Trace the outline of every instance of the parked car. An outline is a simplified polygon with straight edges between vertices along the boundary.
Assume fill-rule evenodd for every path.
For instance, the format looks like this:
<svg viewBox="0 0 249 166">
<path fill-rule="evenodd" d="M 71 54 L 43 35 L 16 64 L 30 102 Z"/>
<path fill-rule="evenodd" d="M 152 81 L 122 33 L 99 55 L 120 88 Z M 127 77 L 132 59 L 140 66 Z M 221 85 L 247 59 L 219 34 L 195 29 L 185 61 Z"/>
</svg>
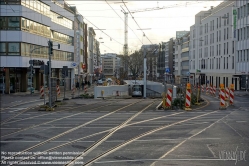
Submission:
<svg viewBox="0 0 249 166">
<path fill-rule="evenodd" d="M 111 78 L 107 78 L 107 82 L 112 82 L 112 79 Z"/>
</svg>

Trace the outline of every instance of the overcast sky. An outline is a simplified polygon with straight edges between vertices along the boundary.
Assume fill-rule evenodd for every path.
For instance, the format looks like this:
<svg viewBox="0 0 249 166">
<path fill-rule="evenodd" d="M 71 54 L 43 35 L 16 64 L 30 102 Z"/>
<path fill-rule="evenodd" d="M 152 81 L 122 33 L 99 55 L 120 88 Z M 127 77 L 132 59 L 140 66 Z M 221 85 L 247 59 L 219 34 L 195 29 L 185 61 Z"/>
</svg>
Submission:
<svg viewBox="0 0 249 166">
<path fill-rule="evenodd" d="M 128 15 L 128 42 L 129 52 L 137 50 L 144 44 L 156 44 L 167 41 L 171 38 L 176 36 L 176 31 L 189 31 L 190 26 L 194 24 L 194 15 L 203 10 L 208 10 L 212 6 L 216 6 L 223 1 L 210 0 L 208 1 L 161 1 L 134 1 L 128 0 L 126 4 L 127 8 L 119 1 L 81 1 L 77 1 L 65 1 L 73 6 L 77 6 L 79 13 L 85 17 L 84 21 L 88 24 L 88 27 L 92 27 L 95 29 L 106 29 L 101 32 L 101 30 L 95 30 L 97 40 L 101 42 L 100 47 L 101 54 L 108 53 L 114 53 L 121 54 L 123 53 L 124 35 L 124 15 L 121 11 L 123 7 L 128 12 L 127 7 L 130 12 L 148 8 L 167 7 L 166 9 L 149 11 L 139 12 L 133 13 L 134 21 L 129 13 Z M 137 30 L 140 28 L 150 28 L 150 30 Z M 103 32 L 111 36 L 112 40 L 106 35 Z M 143 37 L 143 31 L 148 38 Z"/>
</svg>

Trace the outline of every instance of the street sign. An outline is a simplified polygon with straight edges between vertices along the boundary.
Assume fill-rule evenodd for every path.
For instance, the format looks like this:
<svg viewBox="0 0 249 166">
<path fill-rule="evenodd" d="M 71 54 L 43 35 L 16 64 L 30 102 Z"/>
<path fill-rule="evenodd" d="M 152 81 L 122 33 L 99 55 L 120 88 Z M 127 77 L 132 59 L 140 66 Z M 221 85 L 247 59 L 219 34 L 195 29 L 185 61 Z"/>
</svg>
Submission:
<svg viewBox="0 0 249 166">
<path fill-rule="evenodd" d="M 165 68 L 165 72 L 168 73 L 170 72 L 170 68 Z"/>
</svg>

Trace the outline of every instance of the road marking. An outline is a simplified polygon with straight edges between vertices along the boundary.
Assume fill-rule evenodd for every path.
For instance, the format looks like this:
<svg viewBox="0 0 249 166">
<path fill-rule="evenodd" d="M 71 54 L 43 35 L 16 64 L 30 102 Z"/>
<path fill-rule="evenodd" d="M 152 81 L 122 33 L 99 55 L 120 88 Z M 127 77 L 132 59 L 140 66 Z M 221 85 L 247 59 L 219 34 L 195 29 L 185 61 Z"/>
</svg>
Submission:
<svg viewBox="0 0 249 166">
<path fill-rule="evenodd" d="M 248 121 L 235 121 L 238 123 L 246 123 Z"/>
<path fill-rule="evenodd" d="M 146 161 L 224 161 L 224 159 L 195 159 L 191 158 L 193 159 L 189 158 L 191 159 L 142 159 L 126 160 L 115 160 L 107 161 L 103 161 L 93 162 L 98 164 L 105 163 L 116 163 L 131 162 Z M 229 159 L 229 161 L 236 161 L 236 159 Z"/>
</svg>

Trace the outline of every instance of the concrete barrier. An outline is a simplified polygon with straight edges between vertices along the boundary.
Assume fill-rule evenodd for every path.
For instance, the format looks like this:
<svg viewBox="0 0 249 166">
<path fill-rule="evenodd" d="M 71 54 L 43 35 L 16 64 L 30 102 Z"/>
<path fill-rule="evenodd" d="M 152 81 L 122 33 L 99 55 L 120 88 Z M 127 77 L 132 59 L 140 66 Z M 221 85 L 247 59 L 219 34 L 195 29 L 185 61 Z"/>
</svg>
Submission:
<svg viewBox="0 0 249 166">
<path fill-rule="evenodd" d="M 103 97 L 107 97 L 118 96 L 116 95 L 121 96 L 127 96 L 128 94 L 128 85 L 113 85 L 111 86 L 95 86 L 94 89 L 94 99 L 100 98 Z M 102 90 L 104 91 L 103 96 L 102 96 L 101 92 Z"/>
</svg>

